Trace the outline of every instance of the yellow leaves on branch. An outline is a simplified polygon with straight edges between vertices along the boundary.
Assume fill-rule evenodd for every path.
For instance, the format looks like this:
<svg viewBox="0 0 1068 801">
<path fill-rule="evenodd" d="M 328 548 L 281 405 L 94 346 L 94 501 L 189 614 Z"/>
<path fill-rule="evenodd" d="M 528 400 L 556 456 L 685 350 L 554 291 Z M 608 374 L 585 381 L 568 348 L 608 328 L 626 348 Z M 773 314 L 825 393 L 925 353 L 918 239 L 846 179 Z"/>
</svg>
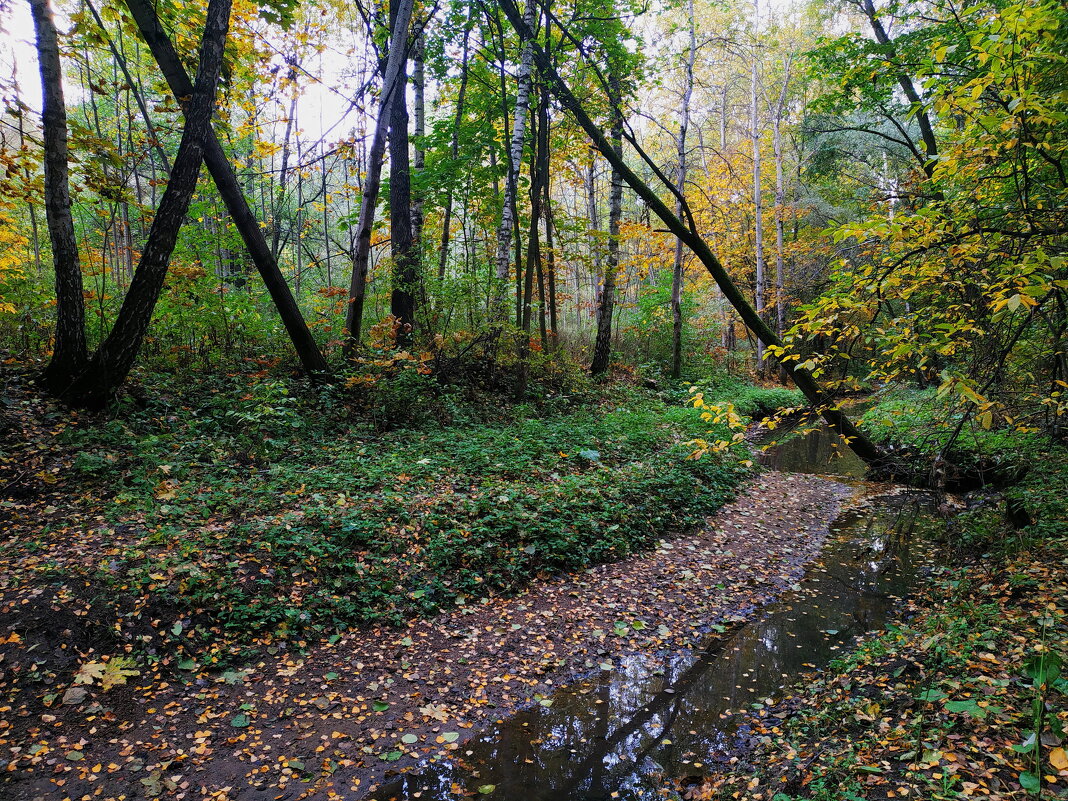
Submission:
<svg viewBox="0 0 1068 801">
<path fill-rule="evenodd" d="M 4 298 L 5 286 L 10 280 L 21 278 L 23 274 L 23 257 L 27 253 L 28 239 L 20 233 L 14 220 L 5 214 L 0 213 L 0 314 L 10 314 L 16 311 L 15 306 Z"/>
<path fill-rule="evenodd" d="M 693 407 L 701 410 L 701 419 L 714 425 L 724 425 L 733 433 L 730 439 L 715 439 L 710 441 L 700 438 L 694 439 L 687 443 L 693 450 L 688 458 L 697 460 L 709 453 L 721 453 L 743 440 L 746 427 L 745 418 L 738 414 L 732 403 L 710 405 L 705 402 L 704 394 L 695 387 L 690 387 L 690 402 Z M 752 463 L 747 461 L 742 463 L 748 466 Z"/>
</svg>

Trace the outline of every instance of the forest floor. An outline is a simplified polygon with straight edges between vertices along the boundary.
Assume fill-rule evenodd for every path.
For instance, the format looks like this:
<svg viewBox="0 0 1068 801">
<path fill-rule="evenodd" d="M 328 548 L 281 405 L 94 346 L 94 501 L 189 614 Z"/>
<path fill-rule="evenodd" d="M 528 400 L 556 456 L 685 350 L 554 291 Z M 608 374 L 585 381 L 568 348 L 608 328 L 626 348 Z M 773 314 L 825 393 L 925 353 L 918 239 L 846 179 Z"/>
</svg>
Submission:
<svg viewBox="0 0 1068 801">
<path fill-rule="evenodd" d="M 370 627 L 311 644 L 299 654 L 286 649 L 246 667 L 223 672 L 193 671 L 177 682 L 172 673 L 145 671 L 104 691 L 101 681 L 56 686 L 47 709 L 38 698 L 8 697 L 0 737 L 4 753 L 5 797 L 20 799 L 171 797 L 237 799 L 353 798 L 368 792 L 387 774 L 411 767 L 419 760 L 444 758 L 482 728 L 551 693 L 560 684 L 585 672 L 613 669 L 613 659 L 626 652 L 692 647 L 715 627 L 729 626 L 792 585 L 819 550 L 829 523 L 851 491 L 845 485 L 817 477 L 769 473 L 750 479 L 733 501 L 694 534 L 662 542 L 653 552 L 542 582 L 513 597 L 486 599 L 404 627 Z M 46 644 L 12 633 L 6 644 L 6 665 L 24 672 L 38 669 L 28 648 L 39 648 L 46 661 Z M 98 663 L 96 678 L 108 680 L 108 663 Z"/>
</svg>

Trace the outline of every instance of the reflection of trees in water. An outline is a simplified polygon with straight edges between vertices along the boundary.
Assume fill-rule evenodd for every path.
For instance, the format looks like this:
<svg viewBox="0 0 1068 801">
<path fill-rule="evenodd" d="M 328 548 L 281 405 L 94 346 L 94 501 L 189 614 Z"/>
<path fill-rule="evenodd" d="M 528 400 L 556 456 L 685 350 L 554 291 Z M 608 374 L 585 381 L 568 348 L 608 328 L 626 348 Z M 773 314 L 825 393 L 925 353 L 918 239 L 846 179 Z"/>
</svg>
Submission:
<svg viewBox="0 0 1068 801">
<path fill-rule="evenodd" d="M 636 797 L 655 797 L 665 773 L 672 776 L 684 769 L 683 760 L 712 761 L 735 750 L 735 719 L 721 717 L 726 709 L 740 709 L 777 691 L 789 677 L 827 660 L 845 639 L 883 624 L 897 594 L 903 594 L 925 560 L 927 545 L 909 549 L 925 495 L 874 498 L 872 510 L 848 514 L 837 521 L 841 536 L 824 550 L 824 570 L 812 575 L 803 592 L 768 609 L 765 615 L 694 659 L 689 652 L 617 659 L 617 667 L 578 689 L 556 694 L 552 708 L 537 707 L 506 722 L 495 737 L 466 744 L 464 762 L 435 765 L 422 776 L 399 780 L 375 796 L 407 798 L 420 789 L 424 799 L 450 799 L 452 781 L 471 787 L 495 783 L 503 796 L 548 801 L 608 798 L 613 790 L 628 790 Z"/>
<path fill-rule="evenodd" d="M 840 436 L 823 426 L 809 430 L 806 434 L 793 434 L 789 431 L 775 431 L 779 443 L 761 454 L 760 461 L 771 468 L 787 472 L 815 473 L 855 477 L 862 477 L 866 471 L 866 466 L 845 443 Z"/>
</svg>

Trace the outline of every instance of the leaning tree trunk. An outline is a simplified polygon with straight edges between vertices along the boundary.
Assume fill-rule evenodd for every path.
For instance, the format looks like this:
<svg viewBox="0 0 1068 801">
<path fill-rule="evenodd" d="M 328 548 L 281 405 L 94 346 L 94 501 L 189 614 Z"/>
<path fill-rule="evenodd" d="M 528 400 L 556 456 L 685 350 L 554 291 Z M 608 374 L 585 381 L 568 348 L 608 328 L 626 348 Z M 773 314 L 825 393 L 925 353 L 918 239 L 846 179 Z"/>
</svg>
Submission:
<svg viewBox="0 0 1068 801">
<path fill-rule="evenodd" d="M 359 345 L 370 255 L 371 238 L 381 181 L 381 172 L 392 109 L 392 97 L 398 83 L 398 76 L 404 64 L 408 28 L 413 8 L 413 0 L 399 0 L 397 7 L 384 71 L 379 113 L 367 160 L 367 169 L 363 184 L 362 199 L 355 233 L 355 249 L 349 296 L 349 304 L 346 317 L 347 348 L 351 354 Z"/>
<path fill-rule="evenodd" d="M 170 258 L 195 188 L 203 157 L 204 145 L 211 135 L 211 122 L 230 14 L 231 0 L 210 0 L 200 51 L 200 58 L 192 97 L 185 109 L 185 127 L 167 186 L 155 215 L 141 259 L 111 331 L 65 394 L 75 404 L 99 408 L 125 379 L 135 360 L 163 286 Z"/>
<path fill-rule="evenodd" d="M 676 183 L 677 197 L 675 215 L 681 217 L 683 213 L 682 200 L 684 196 L 687 170 L 687 156 L 686 143 L 690 114 L 690 106 L 694 85 L 694 69 L 696 57 L 696 26 L 693 0 L 689 0 L 689 40 L 679 133 L 677 141 L 678 170 Z M 682 316 L 681 301 L 684 273 L 683 241 L 676 237 L 671 296 L 671 308 L 673 325 L 672 334 L 672 346 L 671 377 L 676 379 L 680 378 L 682 363 Z"/>
<path fill-rule="evenodd" d="M 615 305 L 615 296 L 619 259 L 619 235 L 622 212 L 622 174 L 613 162 L 609 200 L 608 247 L 603 284 L 597 309 L 597 330 L 590 370 L 592 376 L 599 376 L 606 372 L 610 362 L 612 325 Z M 612 122 L 610 146 L 618 157 L 622 151 L 623 119 L 621 105 L 620 81 L 617 75 L 610 75 L 608 80 L 610 111 Z"/>
<path fill-rule="evenodd" d="M 767 346 L 782 347 L 782 342 L 755 311 L 706 242 L 697 232 L 672 212 L 655 191 L 631 169 L 609 139 L 593 121 L 540 47 L 533 45 L 535 62 L 553 92 L 627 184 L 661 220 L 672 234 L 681 238 L 718 284 L 726 299 L 737 311 L 749 329 Z M 867 462 L 877 462 L 882 456 L 881 451 L 834 404 L 832 398 L 825 394 L 810 372 L 791 361 L 785 366 L 797 386 L 833 429 L 845 437 L 854 451 Z M 520 15 L 513 0 L 499 0 L 502 9 L 515 29 L 529 36 L 531 31 Z"/>
<path fill-rule="evenodd" d="M 85 316 L 82 276 L 71 207 L 68 174 L 68 133 L 57 32 L 48 0 L 31 0 L 30 4 L 35 28 L 43 98 L 43 114 L 44 194 L 47 225 L 52 246 L 56 289 L 56 317 L 55 340 L 52 357 L 43 375 L 43 381 L 50 391 L 59 394 L 66 390 L 86 361 Z"/>
<path fill-rule="evenodd" d="M 308 374 L 318 376 L 329 374 L 329 368 L 313 337 L 283 276 L 259 225 L 239 185 L 235 173 L 213 129 L 204 143 L 203 159 L 281 318 L 303 367 Z M 191 97 L 193 86 L 171 42 L 159 22 L 151 0 L 126 0 L 126 4 L 174 95 L 179 98 Z"/>
</svg>

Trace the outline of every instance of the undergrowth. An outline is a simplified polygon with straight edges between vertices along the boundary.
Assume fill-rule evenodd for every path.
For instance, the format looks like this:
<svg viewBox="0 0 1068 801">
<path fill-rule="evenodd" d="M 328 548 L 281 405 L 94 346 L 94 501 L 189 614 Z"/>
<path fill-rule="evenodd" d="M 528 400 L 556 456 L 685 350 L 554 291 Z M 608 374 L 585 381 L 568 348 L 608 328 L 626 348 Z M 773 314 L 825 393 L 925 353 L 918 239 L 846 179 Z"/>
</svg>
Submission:
<svg viewBox="0 0 1068 801">
<path fill-rule="evenodd" d="M 729 457 L 694 460 L 686 443 L 709 428 L 695 410 L 635 389 L 613 386 L 611 396 L 579 406 L 512 405 L 484 415 L 459 402 L 446 425 L 429 415 L 418 426 L 383 430 L 353 411 L 342 388 L 304 389 L 265 375 L 187 380 L 180 387 L 146 384 L 143 401 L 112 410 L 110 419 L 78 419 L 29 394 L 20 400 L 24 425 L 47 421 L 48 430 L 34 430 L 28 437 L 57 467 L 48 479 L 65 503 L 5 502 L 42 524 L 8 539 L 1 556 L 15 568 L 4 582 L 9 598 L 45 587 L 52 596 L 85 598 L 101 633 L 164 662 L 224 662 L 249 644 L 318 636 L 359 624 L 395 623 L 522 587 L 536 577 L 619 559 L 693 526 L 725 502 L 746 471 Z"/>
</svg>

